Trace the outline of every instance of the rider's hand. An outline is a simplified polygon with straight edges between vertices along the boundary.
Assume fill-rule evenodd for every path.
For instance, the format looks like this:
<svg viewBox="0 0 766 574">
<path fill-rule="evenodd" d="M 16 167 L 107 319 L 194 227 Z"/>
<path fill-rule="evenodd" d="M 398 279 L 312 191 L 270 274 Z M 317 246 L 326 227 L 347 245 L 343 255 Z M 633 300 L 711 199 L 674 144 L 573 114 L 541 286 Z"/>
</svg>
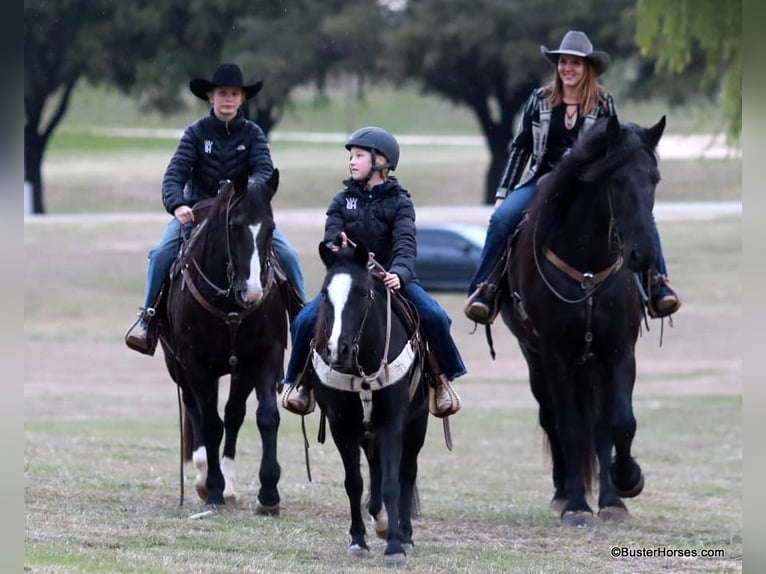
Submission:
<svg viewBox="0 0 766 574">
<path fill-rule="evenodd" d="M 194 214 L 192 208 L 186 205 L 181 205 L 174 210 L 174 214 L 175 218 L 179 220 L 183 224 L 189 223 L 194 221 Z"/>
<path fill-rule="evenodd" d="M 500 206 L 503 203 L 504 199 L 502 198 L 497 198 L 495 201 L 493 209 L 493 211 L 496 211 Z"/>
<path fill-rule="evenodd" d="M 386 287 L 393 290 L 397 290 L 401 288 L 401 284 L 399 276 L 395 273 L 386 272 L 383 277 L 383 281 Z"/>
<path fill-rule="evenodd" d="M 342 230 L 336 237 L 333 246 L 331 247 L 332 251 L 337 252 L 340 248 L 344 248 L 348 247 L 348 238 L 346 234 Z"/>
</svg>

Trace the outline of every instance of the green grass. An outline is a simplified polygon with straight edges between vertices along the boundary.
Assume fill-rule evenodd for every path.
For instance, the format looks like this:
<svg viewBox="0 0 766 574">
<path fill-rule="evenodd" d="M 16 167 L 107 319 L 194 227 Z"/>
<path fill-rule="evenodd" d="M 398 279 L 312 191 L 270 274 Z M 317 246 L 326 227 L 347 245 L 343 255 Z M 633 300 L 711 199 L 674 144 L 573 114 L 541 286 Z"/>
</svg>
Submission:
<svg viewBox="0 0 766 574">
<path fill-rule="evenodd" d="M 46 213 L 111 212 L 162 212 L 159 191 L 165 168 L 176 147 L 177 138 L 118 137 L 103 135 L 98 129 L 128 127 L 165 128 L 176 134 L 206 110 L 200 102 L 169 116 L 141 112 L 136 101 L 104 89 L 81 86 L 76 90 L 69 113 L 53 136 L 43 166 Z M 320 104 L 310 90 L 299 91 L 277 130 L 348 132 L 362 124 L 381 124 L 398 134 L 480 134 L 470 111 L 433 96 L 423 96 L 410 86 L 400 90 L 384 88 L 369 91 L 365 100 L 349 99 L 336 91 Z M 484 181 L 490 158 L 485 146 L 426 146 L 404 145 L 397 176 L 412 193 L 417 206 L 434 205 L 475 205 L 482 204 Z M 317 144 L 273 141 L 271 146 L 274 163 L 282 171 L 281 185 L 275 204 L 276 208 L 303 207 L 325 208 L 347 174 L 347 155 L 341 144 Z M 662 161 L 662 180 L 657 193 L 658 200 L 729 200 L 741 198 L 741 159 Z M 670 110 L 655 102 L 625 105 L 625 116 L 647 126 L 666 112 L 669 116 L 668 133 L 706 132 L 692 119 L 700 113 L 694 106 Z"/>
<path fill-rule="evenodd" d="M 361 99 L 353 91 L 342 87 L 331 87 L 326 97 L 319 97 L 313 89 L 303 88 L 295 91 L 276 130 L 285 131 L 349 132 L 362 125 L 382 125 L 396 134 L 480 134 L 479 126 L 472 112 L 465 106 L 459 106 L 435 94 L 425 94 L 413 83 L 398 88 L 385 84 L 367 88 Z M 143 109 L 139 101 L 112 89 L 81 84 L 74 91 L 68 112 L 61 125 L 62 131 L 80 132 L 97 127 L 141 127 L 181 129 L 205 113 L 208 107 L 203 103 L 184 91 L 184 105 L 174 113 L 165 114 Z M 693 98 L 683 107 L 671 106 L 660 101 L 633 101 L 618 96 L 618 112 L 622 118 L 644 125 L 654 124 L 663 114 L 668 115 L 668 133 L 706 133 L 715 131 L 720 113 L 714 103 Z"/>
</svg>

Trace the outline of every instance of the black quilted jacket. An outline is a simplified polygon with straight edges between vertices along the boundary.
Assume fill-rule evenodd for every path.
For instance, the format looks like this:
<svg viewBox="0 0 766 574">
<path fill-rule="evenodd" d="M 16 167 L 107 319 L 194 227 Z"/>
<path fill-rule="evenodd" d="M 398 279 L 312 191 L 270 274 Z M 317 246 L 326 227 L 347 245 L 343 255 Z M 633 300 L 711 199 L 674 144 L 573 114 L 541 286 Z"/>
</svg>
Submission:
<svg viewBox="0 0 766 574">
<path fill-rule="evenodd" d="M 216 196 L 220 181 L 227 179 L 234 180 L 243 170 L 247 170 L 250 177 L 258 181 L 264 181 L 272 175 L 273 165 L 267 140 L 261 128 L 255 123 L 244 118 L 241 112 L 229 122 L 220 121 L 211 110 L 210 114 L 187 127 L 165 172 L 162 187 L 162 200 L 165 208 L 171 215 L 179 205 L 192 205 L 200 200 Z"/>
<path fill-rule="evenodd" d="M 356 243 L 364 243 L 370 251 L 374 252 L 375 259 L 390 272 L 397 274 L 403 286 L 410 282 L 418 282 L 415 270 L 415 262 L 417 251 L 416 241 L 415 212 L 409 192 L 399 185 L 395 177 L 389 177 L 386 181 L 368 190 L 351 179 L 344 181 L 345 188 L 334 197 L 327 211 L 324 240 L 329 246 L 341 231 L 345 231 L 348 237 Z"/>
</svg>

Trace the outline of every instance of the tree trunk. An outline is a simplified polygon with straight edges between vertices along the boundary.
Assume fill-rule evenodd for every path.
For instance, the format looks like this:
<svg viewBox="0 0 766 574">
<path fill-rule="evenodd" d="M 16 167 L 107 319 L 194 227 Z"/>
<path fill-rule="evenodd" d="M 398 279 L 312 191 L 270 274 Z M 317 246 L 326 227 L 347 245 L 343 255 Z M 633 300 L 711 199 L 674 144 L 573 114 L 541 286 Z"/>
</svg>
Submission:
<svg viewBox="0 0 766 574">
<path fill-rule="evenodd" d="M 41 137 L 34 133 L 28 133 L 32 130 L 28 124 L 25 128 L 24 159 L 24 180 L 30 184 L 32 192 L 31 214 L 45 214 L 45 209 L 43 199 L 42 172 L 42 160 L 45 144 Z"/>
<path fill-rule="evenodd" d="M 483 203 L 489 205 L 495 204 L 495 194 L 508 158 L 508 139 L 506 134 L 501 130 L 496 130 L 487 134 L 487 140 L 490 153 L 490 164 L 485 179 Z"/>
<path fill-rule="evenodd" d="M 43 196 L 42 164 L 46 148 L 51 136 L 67 112 L 71 95 L 80 75 L 76 74 L 62 85 L 61 95 L 51 117 L 46 125 L 42 125 L 43 110 L 47 101 L 55 96 L 57 90 L 53 85 L 49 91 L 38 94 L 39 99 L 25 98 L 24 158 L 24 171 L 25 181 L 29 182 L 32 188 L 32 214 L 45 214 Z"/>
</svg>

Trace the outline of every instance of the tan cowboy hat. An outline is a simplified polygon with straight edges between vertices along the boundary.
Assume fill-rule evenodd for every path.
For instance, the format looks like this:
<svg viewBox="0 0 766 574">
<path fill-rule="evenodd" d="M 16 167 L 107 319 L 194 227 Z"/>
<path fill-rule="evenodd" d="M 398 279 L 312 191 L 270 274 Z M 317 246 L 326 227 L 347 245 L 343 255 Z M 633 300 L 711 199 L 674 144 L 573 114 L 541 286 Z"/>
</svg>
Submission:
<svg viewBox="0 0 766 574">
<path fill-rule="evenodd" d="M 244 85 L 242 72 L 237 64 L 225 63 L 219 66 L 214 73 L 211 80 L 200 78 L 192 79 L 189 84 L 189 88 L 194 95 L 203 100 L 208 101 L 207 93 L 212 89 L 223 86 L 229 86 L 241 88 L 245 91 L 245 99 L 249 99 L 256 95 L 260 90 L 262 86 L 262 80 L 250 85 Z"/>
<path fill-rule="evenodd" d="M 563 54 L 579 56 L 589 61 L 592 65 L 597 75 L 600 75 L 606 71 L 610 64 L 611 59 L 608 53 L 601 51 L 594 51 L 592 43 L 584 32 L 578 31 L 568 31 L 563 38 L 559 47 L 557 50 L 549 50 L 544 46 L 539 46 L 542 53 L 552 64 L 557 65 L 559 55 Z"/>
</svg>

